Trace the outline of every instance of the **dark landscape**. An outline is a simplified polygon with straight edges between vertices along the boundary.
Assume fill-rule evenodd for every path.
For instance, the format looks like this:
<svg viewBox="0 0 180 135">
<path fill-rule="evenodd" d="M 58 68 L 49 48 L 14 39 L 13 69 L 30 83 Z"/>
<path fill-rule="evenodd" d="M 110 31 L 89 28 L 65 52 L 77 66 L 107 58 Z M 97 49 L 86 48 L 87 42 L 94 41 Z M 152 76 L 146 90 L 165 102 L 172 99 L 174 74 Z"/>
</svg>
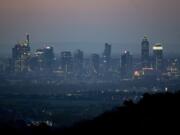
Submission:
<svg viewBox="0 0 180 135">
<path fill-rule="evenodd" d="M 131 133 L 146 134 L 147 132 L 151 134 L 156 133 L 179 133 L 179 122 L 180 118 L 179 114 L 180 114 L 179 108 L 180 98 L 180 92 L 172 93 L 167 92 L 167 93 L 144 94 L 142 99 L 135 104 L 131 99 L 124 101 L 123 105 L 117 107 L 110 111 L 108 111 L 95 118 L 91 120 L 86 120 L 79 122 L 68 128 L 54 128 L 50 127 L 45 123 L 40 123 L 37 125 L 31 125 L 27 126 L 23 120 L 15 121 L 10 121 L 6 124 L 1 125 L 1 132 L 8 134 L 12 133 L 21 134 L 30 134 L 28 135 L 35 134 L 98 134 L 96 133 L 104 134 L 108 133 L 109 134 L 117 134 L 124 133 L 126 134 Z"/>
</svg>

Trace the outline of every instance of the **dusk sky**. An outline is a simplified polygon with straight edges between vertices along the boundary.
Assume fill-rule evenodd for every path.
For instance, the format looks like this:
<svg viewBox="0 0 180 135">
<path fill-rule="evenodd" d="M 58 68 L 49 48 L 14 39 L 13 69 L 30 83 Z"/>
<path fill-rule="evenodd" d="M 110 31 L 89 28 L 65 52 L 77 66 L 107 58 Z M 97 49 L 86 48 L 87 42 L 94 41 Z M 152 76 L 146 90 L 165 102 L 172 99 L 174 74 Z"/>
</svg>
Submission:
<svg viewBox="0 0 180 135">
<path fill-rule="evenodd" d="M 180 1 L 178 0 L 0 0 L 0 41 L 1 49 L 0 53 L 8 52 L 17 41 L 23 39 L 26 32 L 31 34 L 33 48 L 39 48 L 39 44 L 47 42 L 54 45 L 59 51 L 70 48 L 77 49 L 81 46 L 84 51 L 92 51 L 96 50 L 99 51 L 103 49 L 103 45 L 106 41 L 115 45 L 114 50 L 118 52 L 125 49 L 128 49 L 133 52 L 137 52 L 140 47 L 140 43 L 144 34 L 148 34 L 151 44 L 158 42 L 163 42 L 167 50 L 178 53 L 180 46 Z M 71 42 L 71 46 L 67 44 Z"/>
</svg>

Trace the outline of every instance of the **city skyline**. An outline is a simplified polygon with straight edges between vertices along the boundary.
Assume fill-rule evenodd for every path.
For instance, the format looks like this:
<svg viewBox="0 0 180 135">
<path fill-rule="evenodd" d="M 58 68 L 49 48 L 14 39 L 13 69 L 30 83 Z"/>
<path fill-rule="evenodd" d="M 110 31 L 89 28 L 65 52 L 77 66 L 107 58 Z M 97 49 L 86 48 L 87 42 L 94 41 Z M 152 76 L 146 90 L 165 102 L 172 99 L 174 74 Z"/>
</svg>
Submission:
<svg viewBox="0 0 180 135">
<path fill-rule="evenodd" d="M 85 56 L 89 56 L 93 53 L 96 53 L 103 54 L 103 50 L 102 49 L 104 44 L 106 44 L 106 42 L 102 43 L 75 43 L 71 42 L 59 43 L 55 43 L 45 42 L 39 43 L 37 44 L 33 42 L 32 37 L 30 37 L 31 42 L 27 44 L 31 44 L 31 48 L 32 52 L 36 51 L 36 49 L 41 48 L 43 48 L 47 46 L 51 46 L 57 49 L 54 50 L 54 51 L 57 56 L 58 54 L 59 56 L 60 52 L 67 51 L 75 52 L 76 50 L 81 49 L 84 53 L 85 51 Z M 129 51 L 135 56 L 136 56 L 140 57 L 142 52 L 141 53 L 142 46 L 142 42 L 144 39 L 146 37 L 149 43 L 149 55 L 153 56 L 153 48 L 155 44 L 159 44 L 158 43 L 163 45 L 164 49 L 163 49 L 166 54 L 167 55 L 171 55 L 178 56 L 179 52 L 176 48 L 175 50 L 177 51 L 175 52 L 172 51 L 173 48 L 172 48 L 163 42 L 153 42 L 153 44 L 147 35 L 144 35 L 144 38 L 143 35 L 140 41 L 139 39 L 139 42 L 134 44 L 135 47 L 136 45 L 136 49 L 133 49 L 130 44 L 125 44 L 127 43 L 122 44 L 118 43 L 110 43 L 112 46 L 112 56 L 116 56 L 123 53 L 125 51 Z M 11 56 L 11 49 L 14 45 L 15 44 L 26 42 L 27 41 L 19 40 L 10 45 L 10 43 L 6 49 L 4 49 L 2 45 L 1 47 L 3 48 L 0 50 L 1 54 L 0 56 L 5 57 L 3 56 L 9 57 L 10 54 Z M 27 33 L 23 35 L 26 36 L 32 36 L 28 33 Z M 96 48 L 90 45 L 95 45 L 99 47 L 97 48 Z M 119 49 L 119 44 L 122 47 L 120 48 Z M 108 43 L 109 45 L 109 42 Z"/>
<path fill-rule="evenodd" d="M 150 129 L 158 130 L 162 132 L 167 130 L 176 131 L 180 117 L 178 109 L 180 96 L 180 10 L 180 0 L 69 0 L 0 0 L 0 115 L 0 128 L 2 133 L 21 134 L 71 134 L 108 133 L 121 133 L 129 131 L 136 131 L 140 133 Z"/>
<path fill-rule="evenodd" d="M 50 72 L 57 71 L 63 73 L 65 79 L 69 78 L 70 80 L 72 74 L 76 78 L 80 79 L 85 75 L 96 76 L 96 78 L 102 76 L 105 80 L 111 76 L 113 72 L 112 71 L 116 72 L 116 74 L 121 74 L 122 79 L 132 79 L 133 75 L 133 70 L 137 72 L 144 72 L 144 70 L 148 70 L 152 71 L 153 70 L 158 73 L 162 74 L 165 68 L 164 61 L 165 63 L 164 54 L 164 48 L 162 43 L 157 43 L 152 47 L 153 52 L 152 57 L 149 52 L 150 52 L 148 37 L 144 36 L 141 43 L 141 58 L 139 62 L 134 63 L 133 56 L 127 49 L 121 55 L 121 59 L 113 58 L 112 53 L 112 45 L 108 43 L 104 43 L 104 50 L 102 55 L 97 54 L 93 53 L 90 58 L 84 60 L 84 52 L 79 49 L 77 49 L 74 53 L 70 51 L 61 51 L 60 56 L 55 56 L 54 50 L 57 50 L 50 46 L 45 46 L 38 49 L 34 52 L 31 49 L 31 39 L 29 34 L 26 34 L 26 39 L 22 41 L 17 43 L 12 49 L 12 59 L 10 60 L 10 64 L 9 71 L 17 72 L 33 72 L 31 71 L 40 72 Z M 99 67 L 101 67 L 101 72 L 99 72 Z M 134 64 L 134 69 L 132 68 Z M 142 71 L 137 70 L 142 69 Z M 139 63 L 141 63 L 139 67 Z"/>
</svg>

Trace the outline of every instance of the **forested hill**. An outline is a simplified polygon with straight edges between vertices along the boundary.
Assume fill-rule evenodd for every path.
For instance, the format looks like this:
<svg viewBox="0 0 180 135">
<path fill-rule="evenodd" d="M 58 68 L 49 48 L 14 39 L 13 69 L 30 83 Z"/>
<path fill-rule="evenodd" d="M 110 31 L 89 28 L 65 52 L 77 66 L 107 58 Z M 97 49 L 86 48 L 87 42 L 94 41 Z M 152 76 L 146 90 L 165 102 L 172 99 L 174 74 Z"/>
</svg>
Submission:
<svg viewBox="0 0 180 135">
<path fill-rule="evenodd" d="M 163 132 L 172 132 L 170 133 L 176 132 L 180 132 L 180 92 L 178 92 L 173 94 L 172 93 L 168 93 L 148 94 L 144 94 L 143 98 L 136 104 L 135 104 L 131 101 L 125 101 L 123 106 L 115 109 L 110 112 L 107 112 L 91 121 L 85 121 L 80 123 L 76 125 L 71 129 L 67 129 L 66 128 L 65 133 L 77 133 L 81 134 L 86 133 L 93 133 L 91 134 L 100 133 L 119 133 L 117 134 L 126 133 L 132 133 L 130 132 L 139 133 L 144 133 L 142 134 L 151 133 L 155 133 L 156 131 Z"/>
<path fill-rule="evenodd" d="M 111 111 L 107 112 L 96 118 L 92 120 L 82 121 L 74 125 L 73 127 L 64 129 L 57 129 L 51 128 L 42 123 L 40 126 L 31 126 L 29 127 L 23 126 L 16 128 L 12 128 L 12 127 L 7 130 L 4 129 L 6 133 L 11 132 L 21 134 L 60 134 L 58 135 L 65 134 L 84 134 L 82 135 L 91 134 L 120 134 L 133 132 L 135 134 L 143 134 L 156 133 L 157 131 L 164 132 L 168 132 L 170 131 L 173 135 L 173 132 L 180 132 L 180 105 L 180 92 L 174 93 L 170 93 L 166 93 L 148 94 L 144 94 L 143 98 L 137 103 L 133 103 L 132 101 L 125 101 L 123 106 L 117 108 Z"/>
</svg>

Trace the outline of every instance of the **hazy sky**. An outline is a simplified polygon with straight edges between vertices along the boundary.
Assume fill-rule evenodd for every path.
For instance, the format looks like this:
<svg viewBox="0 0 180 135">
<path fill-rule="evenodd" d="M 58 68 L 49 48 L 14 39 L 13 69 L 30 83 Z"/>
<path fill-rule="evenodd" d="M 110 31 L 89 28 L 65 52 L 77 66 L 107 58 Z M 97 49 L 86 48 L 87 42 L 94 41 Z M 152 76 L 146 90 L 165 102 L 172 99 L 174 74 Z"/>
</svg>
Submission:
<svg viewBox="0 0 180 135">
<path fill-rule="evenodd" d="M 126 48 L 132 50 L 138 50 L 140 46 L 139 45 L 144 34 L 149 35 L 149 39 L 152 44 L 156 42 L 164 42 L 167 49 L 170 49 L 176 51 L 180 48 L 179 42 L 180 44 L 180 0 L 0 0 L 0 38 L 1 52 L 8 49 L 13 46 L 16 41 L 23 39 L 26 32 L 30 33 L 31 35 L 34 48 L 39 47 L 37 43 L 43 42 L 62 43 L 58 46 L 56 43 L 56 47 L 62 50 L 64 42 L 77 42 L 68 46 L 73 48 L 78 48 L 78 42 L 85 49 L 90 50 L 103 49 L 103 44 L 99 43 L 109 42 L 115 44 L 115 50 L 118 51 L 122 50 Z M 65 48 L 69 45 L 64 44 Z"/>
</svg>

